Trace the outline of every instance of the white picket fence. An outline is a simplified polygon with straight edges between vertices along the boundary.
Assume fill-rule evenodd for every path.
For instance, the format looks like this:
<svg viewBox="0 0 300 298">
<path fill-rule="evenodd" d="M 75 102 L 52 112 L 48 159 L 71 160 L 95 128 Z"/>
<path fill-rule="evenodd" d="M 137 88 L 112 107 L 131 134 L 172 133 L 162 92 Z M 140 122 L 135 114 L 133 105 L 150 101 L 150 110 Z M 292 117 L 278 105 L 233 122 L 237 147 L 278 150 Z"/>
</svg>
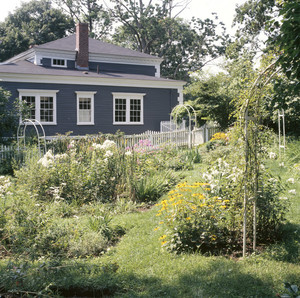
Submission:
<svg viewBox="0 0 300 298">
<path fill-rule="evenodd" d="M 117 140 L 117 145 L 121 147 L 129 148 L 133 148 L 137 147 L 142 148 L 146 150 L 153 150 L 154 148 L 158 148 L 163 145 L 173 145 L 179 147 L 185 146 L 190 148 L 204 143 L 209 141 L 214 134 L 219 131 L 219 127 L 212 125 L 205 125 L 200 128 L 195 128 L 190 132 L 187 130 L 174 131 L 170 132 L 166 132 L 148 131 L 142 134 L 126 135 L 122 137 Z M 13 146 L 0 145 L 0 161 L 11 157 L 15 152 Z M 73 137 L 77 139 L 81 137 Z M 50 139 L 54 139 L 54 137 Z"/>
<path fill-rule="evenodd" d="M 189 146 L 190 134 L 187 130 L 183 131 L 164 132 L 148 131 L 142 134 L 130 135 L 126 135 L 118 141 L 118 146 L 124 146 L 127 148 L 132 148 L 136 147 L 143 148 L 147 150 L 152 150 L 153 148 L 157 148 L 163 145 L 168 145 L 185 146 Z"/>
<path fill-rule="evenodd" d="M 156 148 L 162 145 L 171 144 L 179 147 L 186 146 L 190 148 L 204 143 L 209 141 L 214 134 L 220 131 L 218 127 L 214 125 L 205 125 L 200 128 L 195 128 L 190 132 L 187 130 L 180 130 L 168 132 L 164 132 L 148 131 L 144 133 L 140 134 L 132 135 L 125 135 L 124 138 L 119 140 L 118 143 L 119 146 L 124 146 L 129 148 L 133 148 L 134 146 L 143 147 L 150 150 L 154 147 Z"/>
<path fill-rule="evenodd" d="M 13 154 L 14 156 L 14 148 L 13 146 L 5 145 L 0 144 L 0 161 L 3 160 L 10 158 Z"/>
</svg>

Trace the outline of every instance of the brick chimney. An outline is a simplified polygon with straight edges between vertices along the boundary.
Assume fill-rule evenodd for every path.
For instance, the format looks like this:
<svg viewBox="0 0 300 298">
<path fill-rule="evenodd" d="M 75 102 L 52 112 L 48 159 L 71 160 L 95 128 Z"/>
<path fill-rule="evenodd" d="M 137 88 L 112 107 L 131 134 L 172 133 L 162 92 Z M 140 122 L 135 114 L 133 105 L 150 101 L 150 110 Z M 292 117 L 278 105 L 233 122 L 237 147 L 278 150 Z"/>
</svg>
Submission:
<svg viewBox="0 0 300 298">
<path fill-rule="evenodd" d="M 79 69 L 84 70 L 88 70 L 89 54 L 89 43 L 88 28 L 88 24 L 86 23 L 80 23 L 76 25 L 76 52 L 77 50 L 76 57 L 76 68 Z"/>
</svg>

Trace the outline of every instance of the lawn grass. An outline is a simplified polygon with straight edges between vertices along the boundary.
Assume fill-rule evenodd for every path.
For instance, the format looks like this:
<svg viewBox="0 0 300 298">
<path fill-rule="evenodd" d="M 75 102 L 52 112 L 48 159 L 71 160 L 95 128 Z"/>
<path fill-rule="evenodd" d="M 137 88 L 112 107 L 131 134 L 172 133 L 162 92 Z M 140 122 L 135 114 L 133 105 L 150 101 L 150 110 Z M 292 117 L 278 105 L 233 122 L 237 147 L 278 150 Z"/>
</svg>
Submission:
<svg viewBox="0 0 300 298">
<path fill-rule="evenodd" d="M 15 287 L 11 293 L 16 297 L 23 296 L 59 295 L 63 296 L 128 297 L 273 297 L 284 292 L 284 282 L 300 285 L 300 184 L 299 175 L 294 184 L 287 184 L 286 192 L 290 199 L 290 206 L 284 230 L 282 241 L 266 247 L 259 253 L 249 255 L 244 259 L 219 256 L 206 256 L 196 253 L 176 255 L 168 252 L 162 248 L 159 239 L 162 233 L 159 229 L 155 231 L 159 224 L 159 220 L 156 214 L 159 207 L 153 206 L 149 209 L 143 208 L 136 212 L 125 213 L 113 217 L 111 224 L 115 226 L 120 226 L 125 230 L 125 234 L 115 246 L 110 247 L 104 255 L 96 258 L 60 259 L 40 259 L 33 262 L 16 259 L 4 259 L 0 261 L 0 276 L 17 283 L 22 280 L 22 293 Z M 300 161 L 290 159 L 291 153 L 287 152 L 287 159 L 272 161 L 267 165 L 272 172 L 279 175 L 284 182 L 296 174 L 293 164 Z M 187 182 L 196 182 L 207 165 L 205 163 L 197 165 L 195 169 L 184 173 Z M 288 195 L 288 189 L 296 189 L 296 195 Z M 284 167 L 278 165 L 285 162 Z"/>
<path fill-rule="evenodd" d="M 300 285 L 300 199 L 299 195 L 290 196 L 290 205 L 282 241 L 264 248 L 261 253 L 250 255 L 244 259 L 238 258 L 234 259 L 214 256 L 203 256 L 199 254 L 191 254 L 177 255 L 171 254 L 162 249 L 158 240 L 160 233 L 153 230 L 159 225 L 156 216 L 156 206 L 146 212 L 135 214 L 127 214 L 115 220 L 127 229 L 126 235 L 121 241 L 103 260 L 115 261 L 119 266 L 118 279 L 122 286 L 123 291 L 114 296 L 127 297 L 253 297 L 275 297 L 277 293 L 284 293 L 284 281 Z M 290 178 L 294 174 L 291 163 L 286 159 L 286 167 L 280 167 L 281 159 L 269 164 L 270 170 L 284 181 Z M 192 171 L 186 173 L 186 181 L 193 182 L 198 180 L 204 165 L 200 165 Z M 300 182 L 298 178 L 293 185 L 287 185 L 287 194 L 290 187 L 296 190 L 296 194 L 300 194 Z"/>
</svg>

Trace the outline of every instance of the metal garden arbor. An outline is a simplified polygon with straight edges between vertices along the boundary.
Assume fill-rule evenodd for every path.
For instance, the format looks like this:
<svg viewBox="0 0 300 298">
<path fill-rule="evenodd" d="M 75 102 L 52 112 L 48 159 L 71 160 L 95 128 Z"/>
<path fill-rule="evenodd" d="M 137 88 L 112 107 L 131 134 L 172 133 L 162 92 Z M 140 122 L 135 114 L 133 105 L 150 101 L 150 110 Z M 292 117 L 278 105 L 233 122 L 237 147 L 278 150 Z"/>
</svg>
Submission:
<svg viewBox="0 0 300 298">
<path fill-rule="evenodd" d="M 193 147 L 192 146 L 192 121 L 194 121 L 195 125 L 196 128 L 197 126 L 197 122 L 196 113 L 194 109 L 191 105 L 187 104 L 179 104 L 172 109 L 170 116 L 170 123 L 174 122 L 176 126 L 176 132 L 178 127 L 177 122 L 178 112 L 179 114 L 180 110 L 184 109 L 187 111 L 189 119 L 188 125 L 189 135 L 189 148 Z M 189 109 L 193 110 L 192 111 L 193 117 L 192 117 L 191 113 Z M 175 114 L 175 118 L 173 118 L 173 114 Z"/>
<path fill-rule="evenodd" d="M 28 126 L 33 127 L 37 137 L 38 147 L 40 155 L 41 155 L 41 151 L 43 147 L 43 153 L 46 153 L 47 150 L 46 145 L 45 131 L 42 125 L 38 120 L 34 119 L 25 119 L 19 124 L 17 132 L 17 137 L 18 151 L 20 150 L 20 146 L 23 142 L 23 149 L 27 148 L 26 147 L 26 130 Z"/>
</svg>

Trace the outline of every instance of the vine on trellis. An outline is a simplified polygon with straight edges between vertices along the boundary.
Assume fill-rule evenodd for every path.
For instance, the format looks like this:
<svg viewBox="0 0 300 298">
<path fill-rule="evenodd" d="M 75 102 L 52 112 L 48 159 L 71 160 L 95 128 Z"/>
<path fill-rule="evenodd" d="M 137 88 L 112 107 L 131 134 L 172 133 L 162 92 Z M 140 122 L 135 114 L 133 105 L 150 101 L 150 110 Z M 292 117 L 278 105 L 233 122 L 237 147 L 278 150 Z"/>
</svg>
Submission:
<svg viewBox="0 0 300 298">
<path fill-rule="evenodd" d="M 247 238 L 247 216 L 251 207 L 253 208 L 253 249 L 255 252 L 257 244 L 256 242 L 257 236 L 256 227 L 257 223 L 256 219 L 257 209 L 257 204 L 258 196 L 260 191 L 259 186 L 260 169 L 261 159 L 259 152 L 261 151 L 261 144 L 259 138 L 259 132 L 261 128 L 262 108 L 262 104 L 261 99 L 272 78 L 277 74 L 279 70 L 276 66 L 276 61 L 267 67 L 256 79 L 252 81 L 249 88 L 243 92 L 237 102 L 237 110 L 236 115 L 239 120 L 237 125 L 238 133 L 242 138 L 244 142 L 245 153 L 244 154 L 244 175 L 243 179 L 244 189 L 243 216 L 243 258 L 246 254 Z"/>
</svg>

